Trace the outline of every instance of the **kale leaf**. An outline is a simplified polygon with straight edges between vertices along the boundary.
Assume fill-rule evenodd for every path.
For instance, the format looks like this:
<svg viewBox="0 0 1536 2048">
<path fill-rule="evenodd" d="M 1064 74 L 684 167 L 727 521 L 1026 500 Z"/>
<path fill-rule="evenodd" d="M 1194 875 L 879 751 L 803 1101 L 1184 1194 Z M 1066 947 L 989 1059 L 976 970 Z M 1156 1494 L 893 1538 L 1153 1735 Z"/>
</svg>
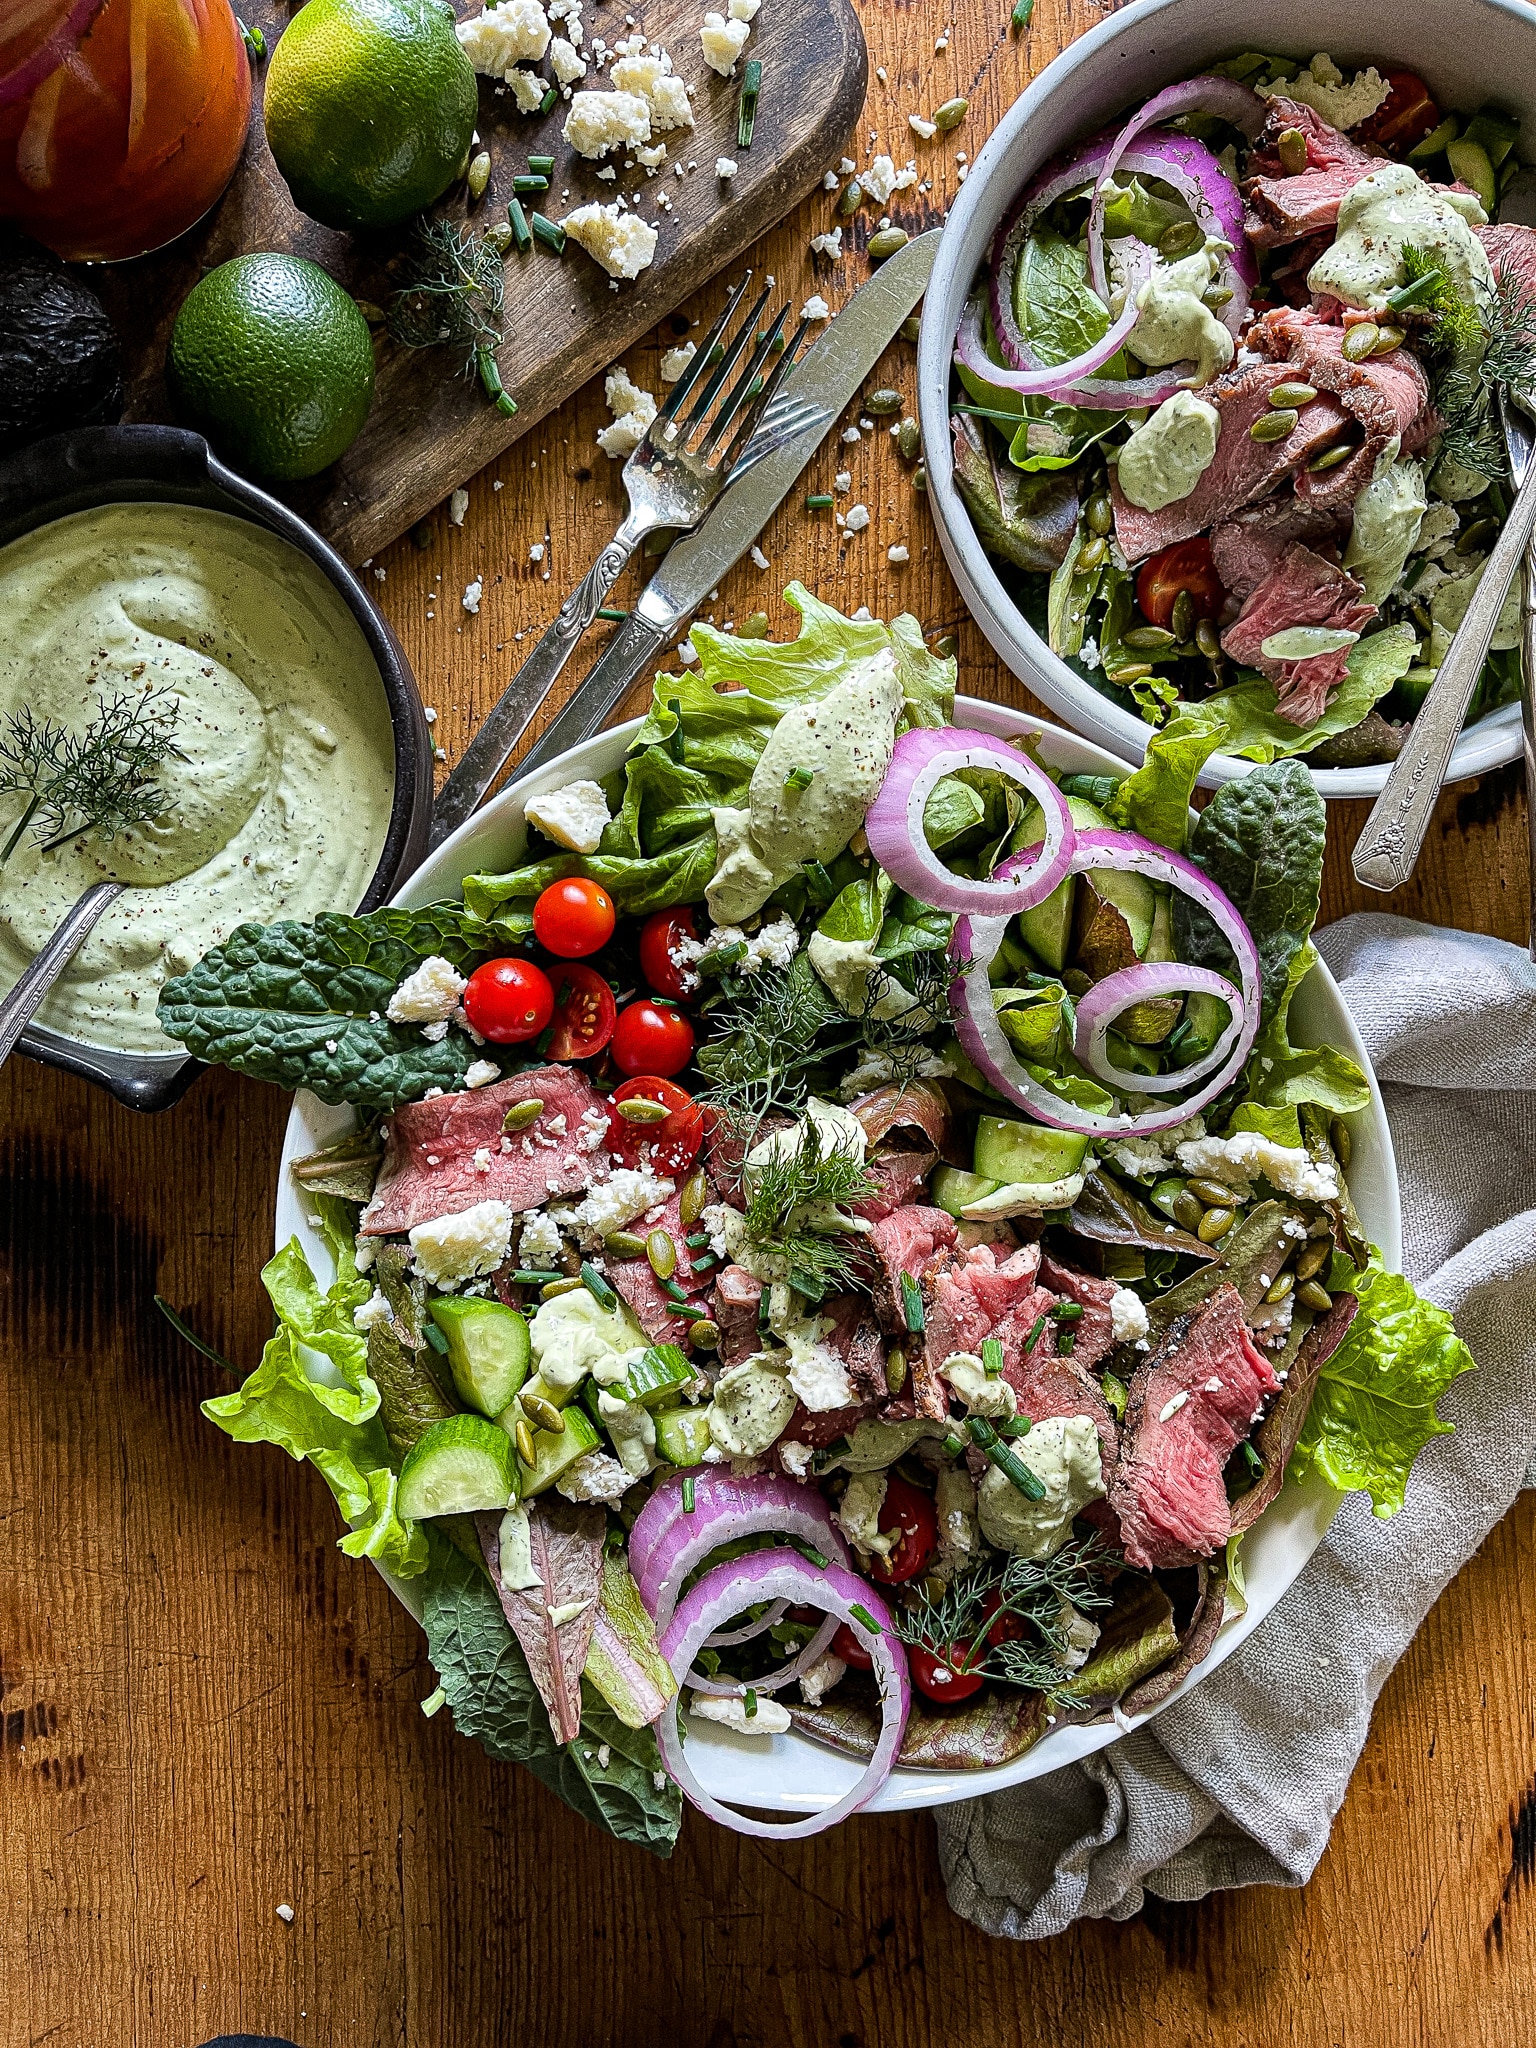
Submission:
<svg viewBox="0 0 1536 2048">
<path fill-rule="evenodd" d="M 517 920 L 480 921 L 451 903 L 414 910 L 381 909 L 359 917 L 323 912 L 310 924 L 289 921 L 240 927 L 185 974 L 165 984 L 158 1003 L 162 1028 L 198 1058 L 289 1089 L 308 1088 L 325 1102 L 387 1108 L 421 1097 L 429 1087 L 458 1090 L 472 1061 L 495 1054 L 495 1048 L 477 1048 L 463 1033 L 453 1032 L 434 1045 L 417 1025 L 387 1022 L 386 1007 L 398 984 L 432 954 L 443 956 L 462 972 L 525 934 Z"/>
<path fill-rule="evenodd" d="M 629 1729 L 584 1680 L 582 1732 L 573 1744 L 558 1745 L 524 1657 L 487 1577 L 459 1554 L 435 1544 L 433 1567 L 424 1588 L 423 1617 L 431 1657 L 459 1733 L 478 1741 L 494 1760 L 522 1763 L 579 1815 L 621 1840 L 641 1846 L 662 1857 L 670 1856 L 680 1826 L 682 1801 L 678 1788 L 661 1774 L 660 1754 L 651 1728 Z"/>
</svg>

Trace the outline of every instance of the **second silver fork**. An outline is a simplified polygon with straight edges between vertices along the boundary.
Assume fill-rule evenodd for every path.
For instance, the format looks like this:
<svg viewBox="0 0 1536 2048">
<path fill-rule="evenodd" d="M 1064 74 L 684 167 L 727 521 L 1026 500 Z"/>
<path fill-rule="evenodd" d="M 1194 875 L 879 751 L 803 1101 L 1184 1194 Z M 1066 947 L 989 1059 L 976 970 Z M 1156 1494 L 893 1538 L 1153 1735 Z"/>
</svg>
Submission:
<svg viewBox="0 0 1536 2048">
<path fill-rule="evenodd" d="M 817 409 L 789 398 L 774 402 L 808 329 L 804 318 L 787 347 L 782 340 L 790 309 L 786 305 L 764 333 L 756 332 L 769 295 L 765 287 L 730 341 L 724 339 L 750 280 L 750 270 L 729 294 L 724 309 L 625 464 L 623 474 L 629 509 L 625 518 L 493 707 L 436 799 L 428 846 L 435 848 L 471 815 L 503 767 L 638 545 L 654 530 L 689 531 L 698 525 L 739 465 L 759 458 L 811 425 Z M 781 349 L 774 367 L 764 375 L 764 365 Z"/>
</svg>

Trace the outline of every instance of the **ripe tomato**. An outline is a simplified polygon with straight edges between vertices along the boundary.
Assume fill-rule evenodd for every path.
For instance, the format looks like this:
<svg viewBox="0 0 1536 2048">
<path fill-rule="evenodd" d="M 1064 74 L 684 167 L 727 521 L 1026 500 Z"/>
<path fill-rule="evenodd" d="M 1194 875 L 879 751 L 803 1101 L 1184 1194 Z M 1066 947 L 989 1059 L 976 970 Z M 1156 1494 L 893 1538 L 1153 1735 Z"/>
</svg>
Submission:
<svg viewBox="0 0 1536 2048">
<path fill-rule="evenodd" d="M 573 877 L 550 884 L 537 898 L 533 911 L 534 933 L 542 947 L 561 958 L 579 958 L 597 952 L 610 940 L 616 925 L 615 907 L 607 892 L 595 881 Z"/>
<path fill-rule="evenodd" d="M 1024 1634 L 1024 1624 L 1015 1612 L 999 1612 L 1001 1605 L 1001 1592 L 995 1591 L 988 1595 L 983 1608 L 984 1615 L 997 1617 L 986 1631 L 986 1643 L 993 1648 L 1000 1647 L 1004 1642 L 1021 1640 Z"/>
<path fill-rule="evenodd" d="M 899 1531 L 901 1537 L 887 1556 L 872 1560 L 869 1575 L 884 1584 L 906 1583 L 926 1569 L 937 1548 L 938 1534 L 936 1511 L 932 1497 L 894 1474 L 889 1477 L 877 1524 L 882 1534 Z"/>
<path fill-rule="evenodd" d="M 520 958 L 509 957 L 489 961 L 472 974 L 464 991 L 463 1006 L 470 1025 L 484 1038 L 497 1044 L 520 1043 L 538 1036 L 549 1025 L 556 996 L 548 976 L 536 965 Z"/>
<path fill-rule="evenodd" d="M 631 1122 L 610 1108 L 608 1149 L 633 1168 L 647 1156 L 656 1172 L 676 1180 L 692 1166 L 708 1129 L 708 1118 L 687 1093 L 670 1080 L 646 1075 L 625 1082 L 609 1097 L 612 1105 L 639 1098 L 661 1103 L 670 1111 L 665 1120 L 647 1123 Z"/>
<path fill-rule="evenodd" d="M 553 978 L 555 1007 L 548 1054 L 551 1059 L 565 1061 L 589 1058 L 606 1048 L 613 1034 L 616 1015 L 615 997 L 606 981 L 594 968 L 568 963 L 557 970 Z"/>
<path fill-rule="evenodd" d="M 1168 628 L 1179 591 L 1188 589 L 1197 617 L 1214 618 L 1220 610 L 1225 593 L 1213 566 L 1210 539 L 1203 534 L 1166 549 L 1151 557 L 1137 575 L 1136 602 L 1151 625 Z"/>
<path fill-rule="evenodd" d="M 642 923 L 638 945 L 640 966 L 650 987 L 658 994 L 676 1001 L 695 993 L 699 986 L 699 977 L 693 969 L 679 966 L 671 955 L 681 939 L 693 940 L 697 938 L 693 911 L 686 906 L 652 913 Z"/>
<path fill-rule="evenodd" d="M 849 1624 L 844 1623 L 839 1626 L 830 1645 L 830 1651 L 852 1669 L 872 1670 L 874 1661 L 869 1651 L 862 1645 Z"/>
<path fill-rule="evenodd" d="M 1385 74 L 1390 91 L 1380 108 L 1352 131 L 1362 141 L 1371 142 L 1390 152 L 1404 154 L 1430 134 L 1440 123 L 1442 115 L 1422 79 L 1408 71 L 1391 71 Z"/>
<path fill-rule="evenodd" d="M 643 998 L 627 1005 L 617 1020 L 612 1043 L 612 1056 L 616 1065 L 626 1074 L 672 1076 L 688 1065 L 694 1051 L 695 1034 L 688 1020 L 677 1010 Z"/>
<path fill-rule="evenodd" d="M 939 1704 L 956 1703 L 975 1694 L 986 1681 L 982 1670 L 957 1668 L 966 1651 L 952 1648 L 940 1655 L 923 1645 L 910 1645 L 907 1652 L 911 1682 L 924 1697 Z"/>
</svg>

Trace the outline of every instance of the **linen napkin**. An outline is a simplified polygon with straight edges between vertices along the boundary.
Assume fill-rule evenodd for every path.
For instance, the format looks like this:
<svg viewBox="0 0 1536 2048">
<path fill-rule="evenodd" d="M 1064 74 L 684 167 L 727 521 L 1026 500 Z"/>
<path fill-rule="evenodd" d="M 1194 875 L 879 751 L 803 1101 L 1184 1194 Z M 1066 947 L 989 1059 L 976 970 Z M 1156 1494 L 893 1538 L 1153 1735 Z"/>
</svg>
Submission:
<svg viewBox="0 0 1536 2048">
<path fill-rule="evenodd" d="M 1131 1918 L 1149 1893 L 1180 1903 L 1244 1884 L 1303 1885 L 1319 1861 L 1362 1748 L 1376 1696 L 1435 1599 L 1514 1501 L 1536 1454 L 1536 966 L 1505 942 L 1371 912 L 1348 917 L 1317 936 L 1381 1080 L 1401 1176 L 1405 1270 L 1419 1290 L 1451 1313 L 1479 1368 L 1457 1380 L 1440 1405 L 1456 1432 L 1433 1439 L 1419 1457 L 1398 1515 L 1379 1521 L 1362 1494 L 1347 1498 L 1322 1545 L 1268 1619 L 1217 1672 L 1139 1731 L 1039 1781 L 939 1811 L 939 1851 L 951 1906 L 989 1933 L 1027 1940 L 1059 1933 L 1078 1917 Z"/>
</svg>

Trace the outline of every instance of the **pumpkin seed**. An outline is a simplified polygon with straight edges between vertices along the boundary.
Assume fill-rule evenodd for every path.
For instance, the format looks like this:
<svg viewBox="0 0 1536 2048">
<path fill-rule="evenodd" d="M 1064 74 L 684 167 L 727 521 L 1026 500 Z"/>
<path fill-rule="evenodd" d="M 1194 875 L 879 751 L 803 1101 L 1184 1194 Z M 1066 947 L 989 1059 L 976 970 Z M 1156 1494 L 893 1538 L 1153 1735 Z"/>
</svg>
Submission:
<svg viewBox="0 0 1536 2048">
<path fill-rule="evenodd" d="M 1379 331 L 1379 337 L 1371 353 L 1375 356 L 1381 356 L 1394 352 L 1401 347 L 1406 338 L 1406 329 L 1393 325 L 1383 325 Z"/>
<path fill-rule="evenodd" d="M 888 387 L 882 387 L 864 394 L 863 405 L 866 412 L 875 416 L 890 416 L 902 410 L 904 402 L 901 392 Z"/>
<path fill-rule="evenodd" d="M 898 330 L 898 337 L 907 342 L 915 344 L 919 340 L 920 330 L 920 320 L 918 314 L 911 314 L 904 320 Z"/>
<path fill-rule="evenodd" d="M 900 1393 L 906 1382 L 908 1370 L 908 1363 L 905 1351 L 897 1346 L 888 1353 L 885 1362 L 886 1383 L 890 1394 L 895 1395 Z"/>
<path fill-rule="evenodd" d="M 1373 354 L 1381 338 L 1382 330 L 1374 321 L 1357 322 L 1347 330 L 1341 346 L 1341 354 L 1345 360 L 1358 363 Z"/>
<path fill-rule="evenodd" d="M 513 1434 L 518 1455 L 524 1465 L 531 1467 L 537 1463 L 537 1454 L 531 1429 L 527 1421 L 520 1416 L 515 1422 Z"/>
<path fill-rule="evenodd" d="M 1164 650 L 1177 644 L 1175 635 L 1165 628 L 1150 625 L 1129 629 L 1123 636 L 1123 645 L 1139 650 Z"/>
<path fill-rule="evenodd" d="M 472 158 L 467 170 L 466 179 L 469 196 L 473 202 L 482 198 L 488 186 L 491 172 L 491 158 L 489 152 L 482 150 Z"/>
<path fill-rule="evenodd" d="M 677 1268 L 677 1248 L 674 1240 L 666 1230 L 659 1228 L 652 1231 L 645 1240 L 644 1249 L 652 1270 L 659 1280 L 669 1280 Z"/>
<path fill-rule="evenodd" d="M 767 611 L 760 610 L 752 612 L 737 628 L 737 638 L 762 639 L 767 637 L 770 623 Z"/>
<path fill-rule="evenodd" d="M 683 1187 L 680 1199 L 680 1219 L 685 1229 L 690 1228 L 697 1222 L 707 1202 L 707 1184 L 705 1174 L 700 1170 L 691 1175 Z"/>
<path fill-rule="evenodd" d="M 1268 404 L 1273 408 L 1299 408 L 1313 401 L 1318 394 L 1315 388 L 1303 382 L 1288 382 L 1277 385 L 1269 395 Z"/>
<path fill-rule="evenodd" d="M 909 236 L 905 230 L 895 225 L 878 232 L 868 240 L 867 253 L 872 261 L 879 262 L 893 256 L 906 246 Z"/>
<path fill-rule="evenodd" d="M 838 203 L 837 210 L 838 216 L 849 217 L 862 205 L 864 196 L 862 185 L 857 178 L 852 178 L 844 188 Z"/>
<path fill-rule="evenodd" d="M 1321 1238 L 1308 1244 L 1295 1261 L 1297 1281 L 1307 1281 L 1320 1271 L 1331 1258 L 1332 1246 L 1329 1238 Z"/>
<path fill-rule="evenodd" d="M 614 1107 L 621 1118 L 627 1122 L 642 1125 L 651 1125 L 665 1120 L 671 1113 L 666 1104 L 641 1096 L 637 1096 L 615 1103 Z"/>
<path fill-rule="evenodd" d="M 932 119 L 940 132 L 947 133 L 959 126 L 968 112 L 969 102 L 967 97 L 957 97 L 946 102 L 934 111 Z"/>
<path fill-rule="evenodd" d="M 1197 623 L 1195 629 L 1195 643 L 1200 653 L 1207 661 L 1214 662 L 1220 659 L 1221 649 L 1219 633 L 1214 621 L 1208 618 L 1201 618 Z"/>
<path fill-rule="evenodd" d="M 519 1403 L 530 1424 L 536 1428 L 557 1435 L 564 1433 L 564 1419 L 559 1408 L 543 1397 L 524 1390 L 519 1396 Z"/>
<path fill-rule="evenodd" d="M 916 462 L 921 449 L 921 432 L 916 420 L 909 417 L 903 419 L 898 430 L 897 442 L 898 452 L 902 460 L 908 463 Z"/>
<path fill-rule="evenodd" d="M 1283 173 L 1288 176 L 1295 176 L 1304 173 L 1308 167 L 1308 152 L 1306 135 L 1299 129 L 1292 128 L 1282 131 L 1277 142 L 1277 152 Z"/>
<path fill-rule="evenodd" d="M 1276 1303 L 1285 1299 L 1295 1284 L 1295 1276 L 1289 1270 L 1281 1273 L 1266 1291 L 1264 1297 L 1266 1302 Z"/>
<path fill-rule="evenodd" d="M 1455 552 L 1461 557 L 1480 551 L 1489 546 L 1499 530 L 1499 521 L 1492 516 L 1475 520 L 1458 535 L 1455 545 Z"/>
<path fill-rule="evenodd" d="M 527 1129 L 538 1119 L 545 1106 L 541 1098 L 533 1097 L 514 1104 L 508 1109 L 503 1119 L 502 1131 L 509 1134 Z"/>
<path fill-rule="evenodd" d="M 646 1255 L 647 1245 L 646 1240 L 637 1234 L 626 1231 L 615 1231 L 604 1238 L 604 1250 L 607 1255 L 622 1261 L 634 1261 Z"/>
<path fill-rule="evenodd" d="M 1220 1208 L 1230 1205 L 1232 1190 L 1220 1182 L 1207 1178 L 1192 1178 L 1188 1183 L 1188 1190 L 1204 1204 Z"/>
<path fill-rule="evenodd" d="M 1333 1305 L 1332 1297 L 1319 1282 L 1310 1279 L 1298 1285 L 1296 1292 L 1298 1301 L 1318 1314 L 1326 1313 Z"/>
<path fill-rule="evenodd" d="M 1153 664 L 1146 662 L 1132 662 L 1118 667 L 1112 672 L 1107 672 L 1111 681 L 1123 685 L 1142 679 L 1153 673 Z"/>
<path fill-rule="evenodd" d="M 1250 428 L 1250 437 L 1256 442 L 1267 444 L 1276 442 L 1287 437 L 1299 422 L 1299 412 L 1293 408 L 1282 408 L 1268 411 L 1257 418 Z"/>
<path fill-rule="evenodd" d="M 1174 222 L 1162 236 L 1157 244 L 1159 254 L 1171 261 L 1189 255 L 1198 247 L 1203 247 L 1205 240 L 1204 232 L 1195 220 Z"/>
<path fill-rule="evenodd" d="M 374 302 L 363 299 L 355 299 L 354 302 L 370 328 L 384 324 L 388 317 L 385 309 Z"/>
<path fill-rule="evenodd" d="M 912 483 L 914 491 L 926 493 L 927 488 L 927 474 L 925 464 L 919 463 L 913 473 Z"/>
<path fill-rule="evenodd" d="M 1352 1135 L 1347 1124 L 1340 1118 L 1336 1117 L 1331 1120 L 1329 1128 L 1329 1141 L 1341 1168 L 1348 1170 L 1352 1151 Z"/>
<path fill-rule="evenodd" d="M 1226 1207 L 1213 1207 L 1205 1212 L 1197 1228 L 1196 1234 L 1203 1243 L 1212 1244 L 1223 1238 L 1232 1228 L 1236 1220 L 1236 1210 Z"/>
<path fill-rule="evenodd" d="M 1204 1215 L 1204 1209 L 1196 1197 L 1185 1188 L 1174 1196 L 1171 1204 L 1175 1220 L 1187 1231 L 1197 1232 Z"/>
<path fill-rule="evenodd" d="M 510 221 L 495 222 L 486 230 L 483 238 L 485 243 L 499 254 L 504 255 L 511 246 L 513 239 L 513 231 Z"/>
<path fill-rule="evenodd" d="M 1349 444 L 1342 444 L 1326 451 L 1316 459 L 1308 464 L 1308 473 L 1313 474 L 1325 473 L 1349 459 L 1357 450 Z"/>
<path fill-rule="evenodd" d="M 1170 627 L 1179 642 L 1184 643 L 1190 639 L 1194 625 L 1194 602 L 1189 589 L 1181 589 L 1176 595 L 1170 618 Z"/>
<path fill-rule="evenodd" d="M 1233 288 L 1219 283 L 1211 283 L 1201 294 L 1202 302 L 1208 307 L 1215 310 L 1229 303 L 1234 296 Z"/>
<path fill-rule="evenodd" d="M 1108 536 L 1113 529 L 1114 517 L 1112 500 L 1107 494 L 1099 493 L 1089 500 L 1085 516 L 1090 532 L 1097 536 Z"/>
<path fill-rule="evenodd" d="M 702 1319 L 691 1324 L 687 1332 L 688 1341 L 693 1349 L 712 1351 L 717 1348 L 720 1340 L 720 1330 L 712 1320 Z"/>
<path fill-rule="evenodd" d="M 551 1300 L 582 1287 L 584 1283 L 579 1275 L 559 1278 L 551 1281 L 540 1289 L 541 1301 Z"/>
<path fill-rule="evenodd" d="M 1106 556 L 1108 544 L 1104 536 L 1092 536 L 1084 545 L 1079 555 L 1077 567 L 1079 572 L 1087 572 L 1097 567 Z"/>
</svg>

